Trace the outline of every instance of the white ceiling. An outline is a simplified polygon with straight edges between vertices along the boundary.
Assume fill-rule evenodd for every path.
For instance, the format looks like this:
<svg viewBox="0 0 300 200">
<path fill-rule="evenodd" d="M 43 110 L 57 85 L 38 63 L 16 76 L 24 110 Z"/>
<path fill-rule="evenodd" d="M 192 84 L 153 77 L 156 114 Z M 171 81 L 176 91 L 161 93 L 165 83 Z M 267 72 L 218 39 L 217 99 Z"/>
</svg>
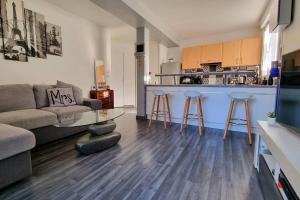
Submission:
<svg viewBox="0 0 300 200">
<path fill-rule="evenodd" d="M 163 23 L 167 25 L 180 36 L 182 40 L 189 40 L 207 36 L 232 32 L 237 31 L 253 29 L 258 29 L 260 24 L 260 19 L 269 1 L 270 0 L 141 0 L 137 1 L 150 11 L 157 17 L 161 19 Z"/>
<path fill-rule="evenodd" d="M 103 9 L 101 7 L 97 6 L 89 0 L 46 0 L 46 1 L 64 9 L 77 15 L 87 19 L 93 22 L 105 27 L 112 28 L 125 25 L 123 22 L 116 17 L 111 14 Z"/>
</svg>

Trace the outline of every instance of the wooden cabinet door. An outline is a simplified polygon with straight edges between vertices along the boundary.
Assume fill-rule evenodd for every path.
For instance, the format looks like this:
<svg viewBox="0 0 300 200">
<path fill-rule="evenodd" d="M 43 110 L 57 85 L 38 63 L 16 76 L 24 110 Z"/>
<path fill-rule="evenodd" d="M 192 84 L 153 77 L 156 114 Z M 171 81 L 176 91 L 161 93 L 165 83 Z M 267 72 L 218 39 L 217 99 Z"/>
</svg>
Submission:
<svg viewBox="0 0 300 200">
<path fill-rule="evenodd" d="M 262 44 L 262 38 L 260 37 L 256 37 L 258 38 L 254 38 L 246 39 L 242 40 L 241 47 L 241 52 L 240 65 L 242 66 L 259 65 L 261 64 Z"/>
<path fill-rule="evenodd" d="M 223 42 L 223 47 L 222 63 L 222 67 L 227 67 L 238 66 L 240 65 L 241 47 L 241 40 L 234 40 L 236 41 Z"/>
<path fill-rule="evenodd" d="M 215 63 L 222 62 L 222 43 L 218 44 L 216 44 L 206 45 L 202 46 L 202 52 L 201 63 L 205 64 L 206 63 Z"/>
<path fill-rule="evenodd" d="M 184 48 L 183 51 L 183 61 L 182 68 L 185 69 L 191 69 L 200 67 L 201 53 L 201 47 L 199 46 L 194 46 L 196 47 L 192 47 Z"/>
</svg>

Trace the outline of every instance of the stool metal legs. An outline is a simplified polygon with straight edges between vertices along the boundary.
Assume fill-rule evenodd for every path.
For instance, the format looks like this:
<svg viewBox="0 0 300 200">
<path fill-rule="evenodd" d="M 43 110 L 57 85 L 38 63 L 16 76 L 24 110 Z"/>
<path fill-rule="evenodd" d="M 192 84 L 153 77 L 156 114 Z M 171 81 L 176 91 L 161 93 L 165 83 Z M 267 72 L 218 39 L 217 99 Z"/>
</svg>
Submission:
<svg viewBox="0 0 300 200">
<path fill-rule="evenodd" d="M 202 135 L 202 131 L 204 130 L 204 119 L 203 115 L 202 102 L 201 98 L 197 98 L 196 96 L 197 110 L 197 114 L 199 134 Z M 180 132 L 182 132 L 184 127 L 186 127 L 189 117 L 190 113 L 189 115 L 190 106 L 192 98 L 193 97 L 187 97 L 185 103 L 183 116 L 181 126 Z"/>
<path fill-rule="evenodd" d="M 167 115 L 168 113 L 170 128 L 172 124 L 172 122 L 170 109 L 168 97 L 167 95 L 163 95 L 161 96 L 155 96 L 154 99 L 152 107 L 152 109 L 149 123 L 149 127 L 151 126 L 153 115 L 155 115 L 156 116 L 156 120 L 158 120 L 158 117 L 160 113 L 159 109 L 160 103 L 160 97 L 162 97 L 163 109 L 162 114 L 163 112 L 164 122 L 164 127 L 166 130 L 167 126 Z M 155 109 L 155 104 L 157 104 L 156 107 L 156 112 Z"/>
<path fill-rule="evenodd" d="M 250 112 L 249 103 L 246 99 L 245 101 L 243 101 L 245 107 L 246 115 L 246 122 L 248 133 L 248 141 L 251 146 L 252 143 L 252 139 L 251 135 L 252 131 L 251 126 L 251 119 Z M 231 121 L 232 117 L 232 113 L 234 108 L 235 102 L 234 100 L 231 100 L 230 107 L 228 114 L 227 120 L 226 122 L 226 126 L 224 131 L 224 135 L 223 139 L 227 139 L 226 138 Z"/>
</svg>

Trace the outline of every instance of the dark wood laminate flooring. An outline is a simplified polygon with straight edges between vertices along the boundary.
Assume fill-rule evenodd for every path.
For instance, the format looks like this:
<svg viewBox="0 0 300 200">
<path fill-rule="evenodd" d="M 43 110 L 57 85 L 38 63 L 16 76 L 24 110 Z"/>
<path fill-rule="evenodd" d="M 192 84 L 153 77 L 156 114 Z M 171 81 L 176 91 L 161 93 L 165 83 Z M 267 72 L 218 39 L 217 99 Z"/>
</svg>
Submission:
<svg viewBox="0 0 300 200">
<path fill-rule="evenodd" d="M 35 149 L 32 153 L 33 173 L 32 177 L 11 186 L 4 190 L 0 191 L 0 199 L 59 199 L 63 200 L 70 199 L 87 199 L 96 200 L 123 199 L 132 200 L 136 199 L 145 200 L 149 199 L 166 200 L 194 200 L 262 200 L 263 198 L 258 184 L 257 175 L 252 163 L 253 159 L 253 146 L 248 146 L 246 134 L 232 133 L 225 142 L 222 138 L 222 130 L 206 129 L 206 133 L 200 138 L 197 127 L 189 127 L 184 134 L 179 134 L 179 125 L 175 123 L 171 129 L 163 130 L 163 124 L 159 122 L 153 123 L 151 128 L 147 129 L 147 121 L 136 121 L 134 114 L 127 114 L 117 120 L 117 130 L 123 134 L 119 145 L 103 152 L 87 156 L 81 156 L 74 150 L 74 144 L 79 136 L 69 138 Z"/>
</svg>

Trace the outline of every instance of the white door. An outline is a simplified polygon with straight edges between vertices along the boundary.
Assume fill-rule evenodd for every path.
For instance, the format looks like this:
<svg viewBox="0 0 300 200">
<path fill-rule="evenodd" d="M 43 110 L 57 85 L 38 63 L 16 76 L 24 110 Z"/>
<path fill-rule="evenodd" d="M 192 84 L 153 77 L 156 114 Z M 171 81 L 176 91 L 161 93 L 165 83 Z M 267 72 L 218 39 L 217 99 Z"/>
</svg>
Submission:
<svg viewBox="0 0 300 200">
<path fill-rule="evenodd" d="M 115 107 L 131 106 L 135 106 L 135 99 L 136 95 L 135 86 L 135 63 L 134 48 L 135 50 L 134 44 L 126 43 L 119 43 L 121 42 L 116 43 L 112 42 L 112 50 L 111 55 L 112 59 L 111 64 L 111 72 L 110 85 L 112 90 L 114 90 L 114 97 Z"/>
<path fill-rule="evenodd" d="M 111 69 L 111 89 L 114 90 L 114 101 L 115 107 L 123 107 L 124 105 L 124 60 L 124 56 L 123 52 L 115 49 L 116 50 L 112 51 L 113 55 L 112 54 Z"/>
</svg>

